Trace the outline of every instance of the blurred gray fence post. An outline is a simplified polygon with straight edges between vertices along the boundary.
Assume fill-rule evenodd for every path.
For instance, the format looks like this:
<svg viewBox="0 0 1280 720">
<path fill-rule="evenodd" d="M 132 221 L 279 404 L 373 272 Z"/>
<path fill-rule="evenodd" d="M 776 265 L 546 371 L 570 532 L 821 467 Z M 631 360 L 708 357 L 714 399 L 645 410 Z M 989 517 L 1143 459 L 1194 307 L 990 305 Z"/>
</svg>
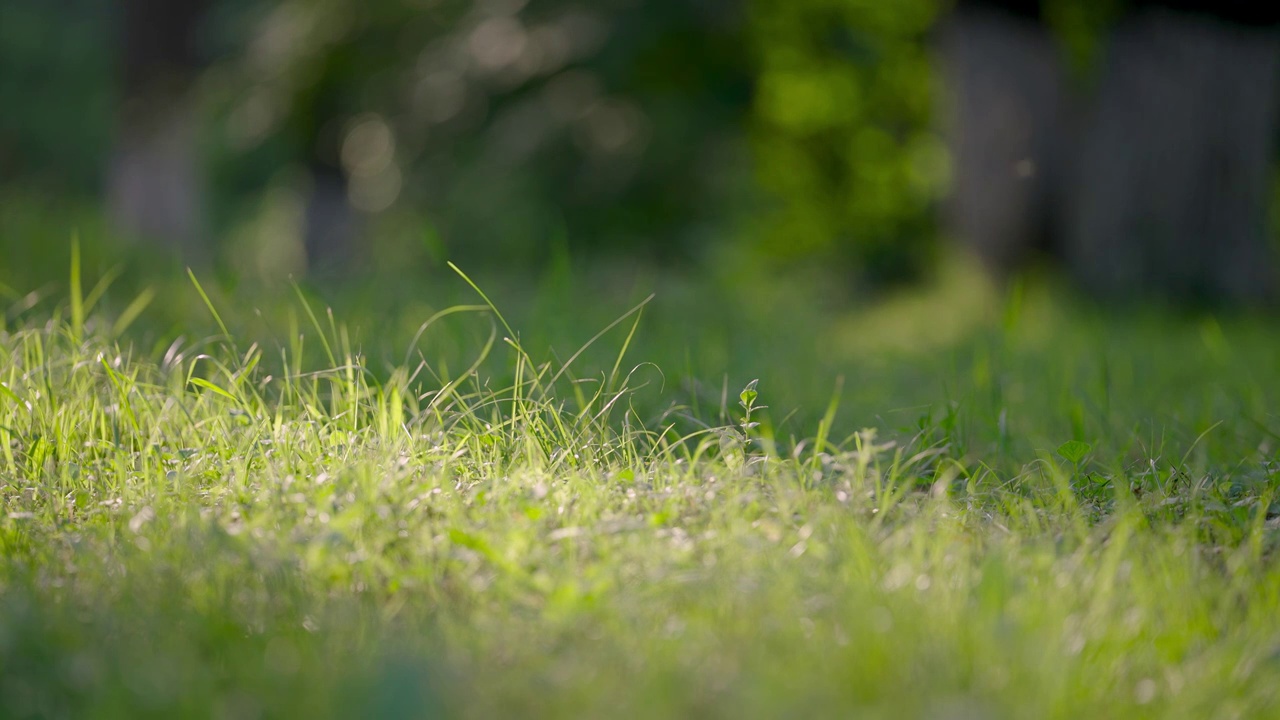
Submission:
<svg viewBox="0 0 1280 720">
<path fill-rule="evenodd" d="M 943 215 L 947 232 L 974 252 L 996 276 L 1004 276 L 1026 261 L 1033 250 L 1049 245 L 1062 170 L 1063 135 L 1069 126 L 1069 112 L 1057 50 L 1049 33 L 1039 20 L 1038 2 L 960 2 L 941 29 L 940 53 L 949 91 L 944 116 L 955 163 L 953 193 Z"/>
<path fill-rule="evenodd" d="M 119 3 L 118 34 L 122 76 L 122 96 L 111 160 L 107 169 L 106 188 L 108 212 L 117 230 L 128 238 L 154 242 L 173 251 L 187 262 L 199 264 L 209 259 L 204 214 L 204 186 L 197 139 L 198 121 L 190 102 L 190 89 L 200 65 L 194 45 L 195 30 L 209 0 L 123 0 Z"/>
<path fill-rule="evenodd" d="M 1275 27 L 1251 27 L 1205 16 L 1147 7 L 1126 18 L 1112 36 L 1096 102 L 1081 148 L 1066 254 L 1073 271 L 1088 289 L 1104 296 L 1157 294 L 1179 301 L 1228 301 L 1252 303 L 1273 298 L 1276 278 L 1268 232 L 1280 86 L 1280 35 Z"/>
</svg>

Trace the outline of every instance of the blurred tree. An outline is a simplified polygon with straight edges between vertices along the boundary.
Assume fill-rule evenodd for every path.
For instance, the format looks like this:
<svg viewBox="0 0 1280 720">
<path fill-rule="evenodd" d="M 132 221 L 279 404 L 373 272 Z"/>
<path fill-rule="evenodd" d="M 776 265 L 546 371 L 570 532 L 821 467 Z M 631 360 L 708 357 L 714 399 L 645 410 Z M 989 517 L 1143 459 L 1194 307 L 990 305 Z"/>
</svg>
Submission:
<svg viewBox="0 0 1280 720">
<path fill-rule="evenodd" d="M 950 94 L 944 115 L 954 160 L 953 190 L 946 205 L 946 228 L 960 241 L 970 247 L 995 275 L 1005 275 L 1026 263 L 1033 252 L 1051 250 L 1056 230 L 1063 219 L 1060 214 L 1071 110 L 1059 50 L 1043 17 L 1040 0 L 960 0 L 944 22 L 939 51 Z"/>
<path fill-rule="evenodd" d="M 161 236 L 199 252 L 209 237 L 233 237 L 230 256 L 251 242 L 283 236 L 301 241 L 280 267 L 343 274 L 371 255 L 380 267 L 414 267 L 411 251 L 356 243 L 393 234 L 437 252 L 511 264 L 540 259 L 557 234 L 574 247 L 673 256 L 697 253 L 710 237 L 738 238 L 744 228 L 756 253 L 733 250 L 750 262 L 840 261 L 878 282 L 911 278 L 927 266 L 935 244 L 935 207 L 951 192 L 945 225 L 974 244 L 995 268 L 1014 268 L 1046 237 L 1093 288 L 1164 285 L 1181 293 L 1264 295 L 1269 274 L 1262 230 L 1275 100 L 1273 11 L 1230 0 L 1215 5 L 1189 0 L 1137 0 L 1112 37 L 1104 73 L 1092 73 L 1102 26 L 1121 0 L 788 0 L 120 0 L 8 0 L 0 5 L 0 171 L 7 182 L 74 193 L 100 190 L 103 166 L 114 215 L 135 234 Z M 1100 110 L 1078 124 L 1067 94 L 1099 86 Z M 251 207 L 274 220 L 252 234 L 239 231 Z M 953 95 L 939 94 L 936 49 Z M 934 117 L 947 108 L 951 149 Z M 108 28 L 121 30 L 115 63 Z M 1059 68 L 1064 48 L 1075 73 Z"/>
<path fill-rule="evenodd" d="M 104 28 L 110 27 L 109 7 L 96 0 L 5 0 L 0 3 L 0 109 L 0 182 L 17 182 L 45 193 L 88 193 L 97 190 L 112 122 L 113 82 L 112 44 Z"/>
<path fill-rule="evenodd" d="M 209 0 L 121 0 L 117 19 L 121 97 L 115 125 L 115 138 L 107 174 L 107 202 L 110 213 L 123 235 L 166 243 L 191 264 L 208 261 L 204 174 L 196 140 L 199 121 L 191 90 L 202 65 L 196 38 L 202 16 L 208 10 Z"/>
<path fill-rule="evenodd" d="M 744 155 L 740 142 L 751 86 L 739 0 L 368 0 L 125 0 L 109 5 L 92 0 L 10 0 L 0 4 L 0 100 L 8 111 L 0 117 L 0 179 L 11 189 L 45 176 L 54 193 L 104 193 L 125 234 L 157 237 L 198 253 L 210 238 L 238 237 L 240 219 L 283 184 L 302 199 L 307 254 L 313 269 L 330 267 L 344 273 L 369 251 L 353 245 L 367 223 L 429 224 L 450 253 L 473 253 L 511 263 L 540 257 L 550 235 L 563 234 L 574 246 L 671 256 L 689 253 L 732 216 Z"/>
<path fill-rule="evenodd" d="M 753 147 L 758 157 L 757 173 L 760 184 L 774 201 L 758 231 L 757 244 L 770 256 L 786 261 L 812 256 L 850 259 L 870 280 L 891 281 L 913 278 L 926 264 L 933 245 L 932 207 L 947 188 L 948 164 L 946 149 L 933 125 L 934 75 L 926 39 L 940 11 L 937 0 L 803 0 L 752 0 L 751 35 L 759 76 L 754 109 Z"/>
<path fill-rule="evenodd" d="M 357 222 L 408 207 L 428 215 L 453 253 L 501 253 L 507 260 L 542 257 L 548 236 L 562 230 L 576 246 L 684 252 L 698 224 L 723 214 L 723 176 L 749 96 L 749 79 L 739 38 L 740 14 L 733 0 L 575 3 L 563 0 L 307 1 L 284 0 L 269 7 L 245 5 L 239 20 L 222 19 L 232 36 L 249 27 L 240 59 L 222 74 L 229 137 L 243 168 L 261 167 L 268 174 L 290 160 L 305 166 L 312 188 L 306 246 L 313 262 L 331 255 L 342 269 L 349 267 Z"/>
</svg>

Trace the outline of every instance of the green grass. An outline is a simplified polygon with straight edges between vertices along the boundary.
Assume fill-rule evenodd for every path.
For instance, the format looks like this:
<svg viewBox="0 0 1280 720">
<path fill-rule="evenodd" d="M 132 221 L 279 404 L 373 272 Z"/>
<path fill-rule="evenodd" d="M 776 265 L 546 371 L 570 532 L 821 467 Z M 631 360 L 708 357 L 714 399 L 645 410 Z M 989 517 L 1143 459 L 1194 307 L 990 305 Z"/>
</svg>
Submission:
<svg viewBox="0 0 1280 720">
<path fill-rule="evenodd" d="M 694 281 L 602 269 L 536 283 L 481 278 L 500 315 L 458 277 L 442 275 L 418 288 L 335 295 L 331 314 L 312 298 L 234 295 L 209 285 L 159 290 L 150 309 L 93 289 L 77 262 L 68 302 L 14 295 L 0 343 L 0 717 L 926 717 L 930 718 L 1263 717 L 1280 715 L 1280 578 L 1275 493 L 1280 481 L 1280 333 L 1268 318 L 1176 318 L 1152 312 L 1105 315 L 1040 288 L 998 299 L 952 277 L 934 289 L 863 309 L 814 283 Z"/>
</svg>

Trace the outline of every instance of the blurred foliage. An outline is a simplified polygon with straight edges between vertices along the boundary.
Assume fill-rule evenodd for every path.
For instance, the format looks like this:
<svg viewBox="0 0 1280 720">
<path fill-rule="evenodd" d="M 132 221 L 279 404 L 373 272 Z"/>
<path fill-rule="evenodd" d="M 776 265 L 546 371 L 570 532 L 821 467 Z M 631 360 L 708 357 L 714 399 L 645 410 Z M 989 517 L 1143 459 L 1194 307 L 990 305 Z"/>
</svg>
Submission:
<svg viewBox="0 0 1280 720">
<path fill-rule="evenodd" d="M 1093 75 L 1093 70 L 1101 60 L 1105 30 L 1118 19 L 1122 11 L 1122 0 L 1042 0 L 1045 21 L 1054 31 L 1062 47 L 1067 66 L 1073 80 L 1078 83 L 1088 83 Z"/>
<path fill-rule="evenodd" d="M 865 0 L 754 0 L 751 11 L 751 37 L 759 62 L 759 82 L 754 102 L 753 146 L 760 185 L 780 201 L 775 214 L 759 228 L 758 242 L 779 258 L 792 259 L 818 255 L 851 257 L 872 277 L 891 280 L 909 277 L 923 267 L 931 246 L 931 206 L 945 189 L 949 170 L 945 146 L 931 125 L 934 82 L 926 36 L 941 11 L 937 0 L 904 0 L 890 4 Z"/>
<path fill-rule="evenodd" d="M 839 261 L 859 271 L 864 280 L 880 284 L 913 279 L 928 268 L 936 249 L 933 209 L 950 188 L 951 161 L 934 112 L 942 90 L 931 36 L 953 4 L 945 0 L 802 0 L 751 0 L 748 16 L 757 77 L 751 138 L 758 184 L 773 201 L 765 222 L 755 226 L 754 244 L 769 257 L 784 261 Z M 1044 20 L 1057 39 L 1076 83 L 1086 85 L 1099 58 L 1102 33 L 1119 13 L 1119 0 L 1044 0 Z"/>
<path fill-rule="evenodd" d="M 215 232 L 231 270 L 255 269 L 276 276 L 302 270 L 300 235 L 307 194 L 317 172 L 345 173 L 352 205 L 371 222 L 365 247 L 375 271 L 412 273 L 447 256 L 469 263 L 520 265 L 549 257 L 549 246 L 671 259 L 698 257 L 725 245 L 744 264 L 816 263 L 878 282 L 913 278 L 928 266 L 935 245 L 932 210 L 949 185 L 950 159 L 932 117 L 938 89 L 929 35 L 950 4 L 943 0 L 632 0 L 216 0 L 199 36 L 206 66 L 194 89 L 204 120 L 201 149 L 211 173 Z M 0 5 L 0 203 L 29 202 L 33 186 L 82 200 L 99 192 L 119 96 L 112 50 L 113 6 L 88 0 L 8 0 Z M 1095 60 L 1098 35 L 1117 3 L 1049 1 L 1046 10 L 1079 74 Z M 6 252 L 24 239 L 0 237 Z"/>
<path fill-rule="evenodd" d="M 216 25 L 228 46 L 242 45 L 211 73 L 210 98 L 223 112 L 227 151 L 218 163 L 222 186 L 246 189 L 261 185 L 290 162 L 342 168 L 351 179 L 350 195 L 356 207 L 371 212 L 408 209 L 425 215 L 453 254 L 475 248 L 516 260 L 539 254 L 548 237 L 563 232 L 576 245 L 671 252 L 715 216 L 727 184 L 724 168 L 750 96 L 739 36 L 741 22 L 735 3 L 722 1 L 636 3 L 619 0 L 582 4 L 560 0 L 323 2 L 285 0 L 271 5 L 223 3 Z"/>
<path fill-rule="evenodd" d="M 104 164 L 112 125 L 112 71 L 107 4 L 90 0 L 5 0 L 0 3 L 0 110 L 0 181 L 18 181 L 27 186 L 36 183 L 54 192 L 82 192 L 95 188 L 100 167 Z"/>
</svg>

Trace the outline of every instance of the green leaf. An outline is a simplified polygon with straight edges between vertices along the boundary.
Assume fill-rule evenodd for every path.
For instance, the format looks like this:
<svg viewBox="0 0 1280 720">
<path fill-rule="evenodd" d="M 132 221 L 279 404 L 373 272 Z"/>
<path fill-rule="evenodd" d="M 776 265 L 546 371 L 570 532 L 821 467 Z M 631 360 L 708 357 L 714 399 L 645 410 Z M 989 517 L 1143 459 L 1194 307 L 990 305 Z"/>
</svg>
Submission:
<svg viewBox="0 0 1280 720">
<path fill-rule="evenodd" d="M 1069 462 L 1077 464 L 1092 450 L 1091 445 L 1077 440 L 1072 440 L 1063 444 L 1057 449 L 1057 453 Z"/>
<path fill-rule="evenodd" d="M 740 392 L 740 402 L 743 407 L 748 408 L 752 407 L 754 402 L 758 396 L 756 388 L 759 379 L 754 379 L 748 383 L 746 387 Z"/>
<path fill-rule="evenodd" d="M 235 402 L 239 402 L 235 396 L 226 390 L 204 379 L 194 377 L 189 380 L 190 384 L 207 389 L 217 394 L 225 397 Z"/>
</svg>

